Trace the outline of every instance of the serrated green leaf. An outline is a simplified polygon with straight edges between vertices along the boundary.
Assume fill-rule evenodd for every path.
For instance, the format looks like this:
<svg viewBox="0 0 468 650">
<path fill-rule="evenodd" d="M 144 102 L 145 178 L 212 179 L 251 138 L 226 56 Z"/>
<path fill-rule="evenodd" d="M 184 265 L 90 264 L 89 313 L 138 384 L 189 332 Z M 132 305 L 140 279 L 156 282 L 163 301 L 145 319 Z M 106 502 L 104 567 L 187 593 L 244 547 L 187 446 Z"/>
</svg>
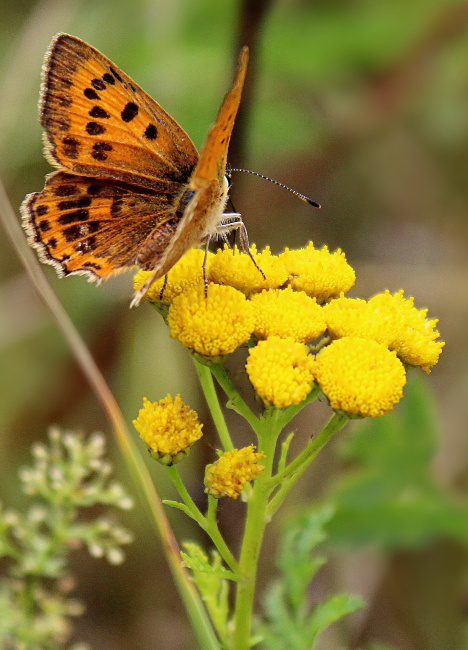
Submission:
<svg viewBox="0 0 468 650">
<path fill-rule="evenodd" d="M 211 619 L 219 637 L 226 645 L 229 638 L 228 626 L 229 614 L 229 603 L 228 598 L 229 594 L 228 579 L 236 579 L 234 574 L 222 566 L 222 561 L 218 552 L 213 549 L 211 563 L 202 548 L 192 542 L 185 542 L 184 547 L 187 553 L 181 552 L 184 563 L 192 572 L 194 581 L 205 603 Z"/>
<path fill-rule="evenodd" d="M 195 572 L 205 573 L 218 576 L 220 578 L 236 581 L 242 580 L 240 576 L 222 566 L 215 568 L 208 563 L 203 563 L 199 561 L 199 559 L 190 558 L 187 554 L 182 551 L 181 554 L 185 566 Z"/>
<path fill-rule="evenodd" d="M 311 610 L 307 596 L 307 589 L 310 581 L 320 566 L 324 564 L 326 558 L 314 554 L 314 550 L 325 538 L 324 525 L 328 523 L 333 515 L 333 509 L 327 505 L 317 510 L 304 512 L 287 523 L 287 530 L 280 545 L 278 564 L 281 572 L 281 579 L 275 581 L 267 592 L 263 603 L 268 623 L 260 626 L 260 632 L 265 637 L 261 647 L 270 650 L 312 650 L 320 634 L 331 624 L 362 607 L 364 601 L 359 597 L 344 594 L 333 596 Z"/>
<path fill-rule="evenodd" d="M 312 643 L 320 633 L 326 629 L 333 623 L 344 617 L 357 611 L 365 605 L 364 600 L 359 596 L 347 594 L 336 594 L 316 606 L 307 624 L 310 642 Z"/>
<path fill-rule="evenodd" d="M 325 562 L 325 558 L 312 554 L 313 549 L 324 540 L 325 536 L 323 525 L 327 523 L 333 515 L 333 508 L 326 506 L 321 509 L 301 514 L 288 529 L 283 538 L 279 552 L 278 565 L 287 584 L 287 594 L 292 606 L 296 609 L 303 600 L 308 586 L 313 577 Z"/>
</svg>

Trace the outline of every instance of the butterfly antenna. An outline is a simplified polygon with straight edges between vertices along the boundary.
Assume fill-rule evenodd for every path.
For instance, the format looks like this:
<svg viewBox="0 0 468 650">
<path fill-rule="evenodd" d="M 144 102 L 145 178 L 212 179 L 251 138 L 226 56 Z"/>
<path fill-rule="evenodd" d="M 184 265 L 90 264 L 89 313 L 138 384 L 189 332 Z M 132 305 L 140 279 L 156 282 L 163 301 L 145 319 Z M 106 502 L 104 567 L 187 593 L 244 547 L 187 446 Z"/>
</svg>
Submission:
<svg viewBox="0 0 468 650">
<path fill-rule="evenodd" d="M 269 181 L 285 189 L 293 194 L 310 205 L 317 208 L 321 208 L 321 205 L 317 202 L 311 199 L 303 194 L 298 192 L 290 187 L 282 183 L 260 173 L 251 170 L 240 168 L 229 168 L 227 171 L 228 176 L 231 176 L 232 172 L 242 172 L 249 173 Z"/>
</svg>

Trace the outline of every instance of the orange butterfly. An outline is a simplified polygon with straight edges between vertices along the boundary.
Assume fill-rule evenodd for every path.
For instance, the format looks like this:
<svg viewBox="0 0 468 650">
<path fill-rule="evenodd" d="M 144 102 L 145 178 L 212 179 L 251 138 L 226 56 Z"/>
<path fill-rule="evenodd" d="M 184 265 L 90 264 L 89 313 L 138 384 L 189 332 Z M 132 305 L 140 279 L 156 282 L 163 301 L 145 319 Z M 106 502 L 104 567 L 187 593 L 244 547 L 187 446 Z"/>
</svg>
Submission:
<svg viewBox="0 0 468 650">
<path fill-rule="evenodd" d="M 78 38 L 65 34 L 57 34 L 46 53 L 40 99 L 40 121 L 46 130 L 44 137 L 46 158 L 59 170 L 48 175 L 43 191 L 27 195 L 21 207 L 23 222 L 30 244 L 38 250 L 41 261 L 53 265 L 60 276 L 82 274 L 93 280 L 102 281 L 112 274 L 136 266 L 153 272 L 144 286 L 135 293 L 131 305 L 138 305 L 153 281 L 165 275 L 185 252 L 212 234 L 243 227 L 240 215 L 222 215 L 227 201 L 228 183 L 225 176 L 228 147 L 240 101 L 248 60 L 248 47 L 242 49 L 234 84 L 225 97 L 200 156 L 187 134 L 153 99 L 101 53 Z"/>
</svg>

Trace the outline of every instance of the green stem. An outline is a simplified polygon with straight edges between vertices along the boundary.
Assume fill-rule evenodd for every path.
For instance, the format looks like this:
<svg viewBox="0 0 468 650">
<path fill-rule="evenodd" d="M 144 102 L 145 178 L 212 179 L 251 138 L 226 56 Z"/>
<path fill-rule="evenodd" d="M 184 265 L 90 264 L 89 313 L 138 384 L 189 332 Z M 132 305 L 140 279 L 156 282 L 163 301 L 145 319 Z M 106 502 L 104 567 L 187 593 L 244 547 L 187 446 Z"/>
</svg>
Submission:
<svg viewBox="0 0 468 650">
<path fill-rule="evenodd" d="M 284 483 L 271 500 L 266 514 L 271 517 L 280 505 L 289 491 L 311 463 L 332 436 L 348 422 L 349 418 L 347 415 L 335 413 L 327 424 L 317 437 L 312 439 L 307 447 L 288 465 L 281 471 L 270 479 L 268 486 L 272 489 L 279 484 Z"/>
<path fill-rule="evenodd" d="M 218 501 L 215 497 L 209 495 L 208 500 L 208 507 L 207 520 L 208 524 L 206 531 L 209 535 L 215 545 L 226 563 L 234 573 L 239 574 L 240 572 L 240 568 L 238 563 L 232 554 L 220 532 L 219 529 L 216 518 L 216 513 Z"/>
<path fill-rule="evenodd" d="M 229 406 L 245 419 L 256 432 L 258 426 L 259 420 L 247 405 L 241 397 L 239 393 L 232 383 L 227 371 L 221 364 L 210 367 L 212 373 L 227 396 L 230 402 Z"/>
<path fill-rule="evenodd" d="M 296 405 L 292 405 L 288 407 L 281 411 L 278 411 L 278 415 L 277 420 L 279 426 L 281 426 L 282 431 L 286 425 L 307 405 L 315 400 L 321 391 L 320 387 L 315 386 L 311 391 L 307 397 L 300 404 Z"/>
<path fill-rule="evenodd" d="M 257 434 L 259 438 L 259 448 L 267 457 L 261 461 L 265 468 L 264 472 L 255 481 L 252 495 L 248 501 L 248 505 L 245 528 L 239 564 L 241 575 L 246 579 L 237 584 L 237 588 L 234 619 L 235 629 L 231 649 L 236 650 L 247 650 L 250 646 L 250 638 L 253 606 L 259 555 L 266 526 L 269 520 L 267 516 L 268 501 L 271 490 L 268 485 L 271 478 L 276 442 L 281 429 L 275 425 L 275 416 L 267 418 L 261 422 L 261 426 L 257 425 Z"/>
<path fill-rule="evenodd" d="M 180 476 L 178 469 L 176 465 L 166 466 L 168 474 L 173 484 L 176 488 L 180 496 L 192 515 L 192 516 L 203 529 L 206 529 L 207 525 L 207 520 L 196 505 L 186 488 Z"/>
<path fill-rule="evenodd" d="M 216 392 L 213 380 L 213 376 L 210 368 L 193 359 L 200 382 L 215 425 L 222 445 L 225 451 L 229 451 L 234 448 L 218 398 Z"/>
<path fill-rule="evenodd" d="M 225 541 L 220 532 L 216 522 L 216 503 L 213 510 L 211 499 L 217 502 L 217 500 L 210 496 L 209 504 L 208 517 L 204 516 L 194 502 L 186 488 L 182 480 L 176 465 L 166 467 L 168 474 L 184 503 L 189 510 L 192 516 L 202 529 L 207 533 L 218 550 L 221 556 L 232 571 L 239 574 L 239 565 L 230 551 Z"/>
</svg>

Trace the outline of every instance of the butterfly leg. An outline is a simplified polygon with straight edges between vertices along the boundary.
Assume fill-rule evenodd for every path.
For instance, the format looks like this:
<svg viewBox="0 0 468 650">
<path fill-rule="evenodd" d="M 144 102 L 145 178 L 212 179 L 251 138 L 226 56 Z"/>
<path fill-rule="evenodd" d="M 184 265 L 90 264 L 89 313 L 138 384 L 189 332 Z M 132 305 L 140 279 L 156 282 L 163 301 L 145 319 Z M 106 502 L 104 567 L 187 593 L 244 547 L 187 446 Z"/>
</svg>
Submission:
<svg viewBox="0 0 468 650">
<path fill-rule="evenodd" d="M 266 281 L 266 275 L 255 260 L 250 250 L 248 235 L 246 227 L 239 213 L 229 213 L 223 215 L 223 219 L 217 227 L 217 233 L 222 235 L 230 231 L 235 230 L 239 233 L 240 249 L 250 257 L 254 265 L 262 275 Z"/>
<path fill-rule="evenodd" d="M 166 288 L 168 280 L 168 274 L 166 274 L 164 278 L 163 286 L 162 287 L 159 296 L 159 300 L 162 301 L 164 292 Z"/>
<path fill-rule="evenodd" d="M 204 290 L 205 298 L 207 298 L 208 294 L 208 286 L 207 267 L 207 263 L 209 248 L 210 241 L 211 237 L 208 235 L 206 239 L 205 247 L 205 251 L 203 263 L 202 269 L 203 268 Z"/>
</svg>

